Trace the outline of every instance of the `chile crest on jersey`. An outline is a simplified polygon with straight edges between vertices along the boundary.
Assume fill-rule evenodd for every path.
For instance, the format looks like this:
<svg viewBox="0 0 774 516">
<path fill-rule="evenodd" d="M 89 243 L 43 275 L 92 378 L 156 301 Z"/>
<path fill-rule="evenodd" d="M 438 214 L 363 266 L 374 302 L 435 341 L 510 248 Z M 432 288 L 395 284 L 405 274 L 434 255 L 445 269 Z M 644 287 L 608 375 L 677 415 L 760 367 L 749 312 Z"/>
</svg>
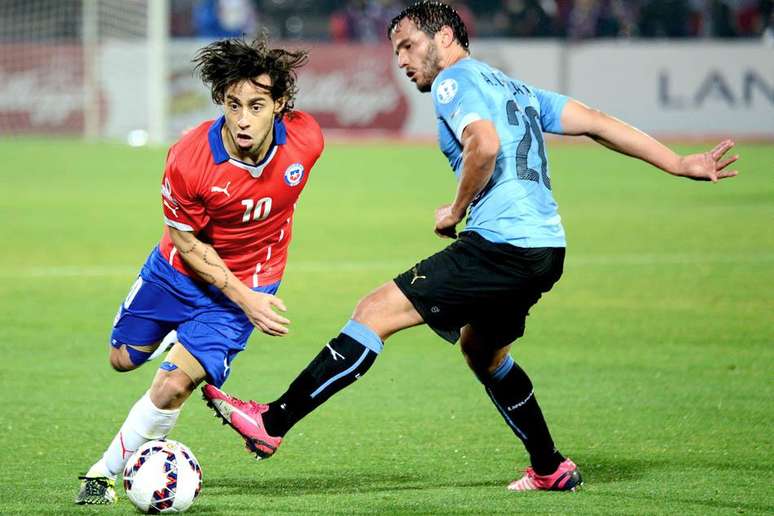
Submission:
<svg viewBox="0 0 774 516">
<path fill-rule="evenodd" d="M 296 186 L 301 183 L 304 173 L 304 167 L 302 163 L 296 162 L 289 166 L 285 171 L 284 175 L 284 179 L 287 185 L 292 187 Z"/>
</svg>

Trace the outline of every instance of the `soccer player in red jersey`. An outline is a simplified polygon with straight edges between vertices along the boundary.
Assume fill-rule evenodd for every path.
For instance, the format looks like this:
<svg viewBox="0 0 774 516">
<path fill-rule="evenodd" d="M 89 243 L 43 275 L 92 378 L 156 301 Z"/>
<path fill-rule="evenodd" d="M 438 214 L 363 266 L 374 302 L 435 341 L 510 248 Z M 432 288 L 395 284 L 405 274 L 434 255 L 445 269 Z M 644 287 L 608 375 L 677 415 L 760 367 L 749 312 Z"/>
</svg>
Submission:
<svg viewBox="0 0 774 516">
<path fill-rule="evenodd" d="M 145 363 L 172 330 L 178 336 L 160 367 L 149 390 L 136 402 L 107 450 L 82 478 L 76 504 L 106 504 L 115 502 L 114 480 L 133 451 L 149 440 L 164 438 L 173 428 L 182 406 L 199 383 L 205 380 L 219 386 L 227 379 L 233 359 L 243 349 L 254 327 L 273 337 L 286 334 L 289 320 L 276 311 L 286 311 L 283 301 L 275 296 L 285 268 L 295 205 L 324 146 L 320 126 L 310 115 L 293 109 L 296 87 L 296 69 L 306 63 L 307 52 L 268 48 L 266 42 L 231 39 L 216 42 L 201 49 L 193 60 L 204 83 L 210 87 L 213 100 L 224 108 L 224 116 L 193 128 L 169 149 L 161 189 L 165 227 L 159 245 L 152 251 L 114 320 L 109 360 L 116 371 L 130 371 Z"/>
</svg>

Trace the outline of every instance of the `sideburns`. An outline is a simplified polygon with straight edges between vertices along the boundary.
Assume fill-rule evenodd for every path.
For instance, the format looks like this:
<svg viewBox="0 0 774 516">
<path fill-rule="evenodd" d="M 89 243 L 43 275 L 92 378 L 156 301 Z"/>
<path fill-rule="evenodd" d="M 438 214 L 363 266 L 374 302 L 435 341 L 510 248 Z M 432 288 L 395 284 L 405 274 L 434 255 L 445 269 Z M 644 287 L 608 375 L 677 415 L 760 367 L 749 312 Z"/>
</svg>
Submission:
<svg viewBox="0 0 774 516">
<path fill-rule="evenodd" d="M 429 45 L 428 51 L 425 63 L 426 70 L 433 73 L 435 76 L 440 69 L 440 60 L 438 50 L 435 41 L 431 41 Z"/>
</svg>

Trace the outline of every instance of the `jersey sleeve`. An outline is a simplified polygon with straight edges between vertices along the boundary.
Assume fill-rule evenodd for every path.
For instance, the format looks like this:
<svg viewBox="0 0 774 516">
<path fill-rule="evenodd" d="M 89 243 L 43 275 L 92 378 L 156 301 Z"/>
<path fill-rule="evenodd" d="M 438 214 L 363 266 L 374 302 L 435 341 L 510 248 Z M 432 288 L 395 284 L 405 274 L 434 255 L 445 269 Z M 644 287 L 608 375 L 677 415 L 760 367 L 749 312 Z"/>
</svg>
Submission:
<svg viewBox="0 0 774 516">
<path fill-rule="evenodd" d="M 563 133 L 561 122 L 561 114 L 564 107 L 568 100 L 567 96 L 552 91 L 532 88 L 538 100 L 540 107 L 540 120 L 543 131 L 552 133 L 561 134 Z"/>
<path fill-rule="evenodd" d="M 308 155 L 313 164 L 321 155 L 324 148 L 324 138 L 321 127 L 313 116 L 307 113 L 300 112 L 303 121 L 304 131 Z"/>
<path fill-rule="evenodd" d="M 476 121 L 490 118 L 488 109 L 484 98 L 478 86 L 471 76 L 471 71 L 461 67 L 453 67 L 443 71 L 434 82 L 431 91 L 436 112 L 453 131 L 459 141 L 466 126 Z"/>
<path fill-rule="evenodd" d="M 179 168 L 174 146 L 168 154 L 166 166 L 161 188 L 163 214 L 165 224 L 181 231 L 187 231 L 198 233 L 210 221 L 199 198 L 189 185 Z"/>
</svg>

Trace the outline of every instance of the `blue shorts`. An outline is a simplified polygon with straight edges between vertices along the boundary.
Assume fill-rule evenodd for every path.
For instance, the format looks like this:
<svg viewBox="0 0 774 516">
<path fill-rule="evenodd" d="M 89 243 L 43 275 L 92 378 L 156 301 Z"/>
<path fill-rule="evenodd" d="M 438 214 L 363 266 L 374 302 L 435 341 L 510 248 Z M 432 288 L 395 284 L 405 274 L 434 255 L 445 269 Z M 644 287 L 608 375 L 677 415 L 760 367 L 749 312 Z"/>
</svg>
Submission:
<svg viewBox="0 0 774 516">
<path fill-rule="evenodd" d="M 116 315 L 111 336 L 111 345 L 117 348 L 124 344 L 147 345 L 161 341 L 170 331 L 177 330 L 178 340 L 202 365 L 212 383 L 220 388 L 228 376 L 232 359 L 246 347 L 246 343 L 254 327 L 242 310 L 214 286 L 196 282 L 173 268 L 163 257 L 157 247 L 152 251 Z M 255 288 L 255 291 L 273 294 L 277 292 L 280 282 Z"/>
</svg>

